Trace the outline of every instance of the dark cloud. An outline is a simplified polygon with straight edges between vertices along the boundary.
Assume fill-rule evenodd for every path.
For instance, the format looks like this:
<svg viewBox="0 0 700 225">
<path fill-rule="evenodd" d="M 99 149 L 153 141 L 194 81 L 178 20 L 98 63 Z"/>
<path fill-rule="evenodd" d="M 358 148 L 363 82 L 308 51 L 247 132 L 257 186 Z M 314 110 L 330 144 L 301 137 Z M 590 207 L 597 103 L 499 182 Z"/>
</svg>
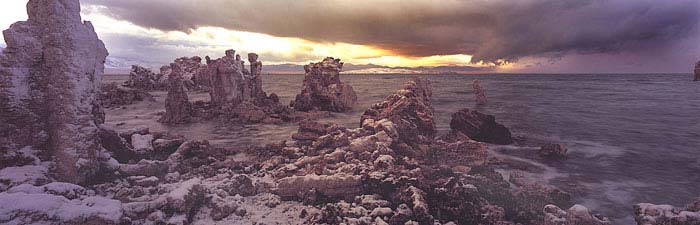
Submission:
<svg viewBox="0 0 700 225">
<path fill-rule="evenodd" d="M 213 26 L 245 31 L 257 32 L 286 37 L 297 37 L 320 42 L 344 42 L 376 46 L 393 51 L 397 54 L 411 56 L 421 56 L 455 54 L 474 54 L 474 61 L 514 60 L 525 56 L 560 56 L 568 53 L 589 54 L 626 51 L 670 44 L 697 34 L 700 17 L 700 1 L 694 0 L 659 1 L 655 0 L 456 0 L 433 1 L 413 0 L 349 0 L 345 1 L 317 0 L 294 1 L 264 0 L 249 1 L 245 0 L 83 0 L 84 3 L 106 6 L 105 13 L 114 17 L 127 20 L 141 26 L 163 30 L 187 31 L 202 26 Z"/>
</svg>

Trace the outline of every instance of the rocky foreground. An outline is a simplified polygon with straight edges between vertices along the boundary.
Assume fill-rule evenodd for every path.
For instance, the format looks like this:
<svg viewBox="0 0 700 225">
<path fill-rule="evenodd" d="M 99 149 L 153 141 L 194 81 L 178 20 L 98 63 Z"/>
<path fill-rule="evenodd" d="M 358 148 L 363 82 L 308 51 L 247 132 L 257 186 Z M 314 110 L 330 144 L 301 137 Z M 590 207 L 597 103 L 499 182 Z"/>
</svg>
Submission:
<svg viewBox="0 0 700 225">
<path fill-rule="evenodd" d="M 172 134 L 150 131 L 148 127 L 119 131 L 105 125 L 101 105 L 106 102 L 117 105 L 147 97 L 142 90 L 167 88 L 168 96 L 162 123 L 183 123 L 213 115 L 248 120 L 241 112 L 254 112 L 256 122 L 279 118 L 267 108 L 283 107 L 286 111 L 296 107 L 342 111 L 354 104 L 354 91 L 335 78 L 343 64 L 331 57 L 307 68 L 308 83 L 292 107 L 282 106 L 258 86 L 261 65 L 256 55 L 249 55 L 250 71 L 246 71 L 240 58 L 231 50 L 219 59 L 206 58 L 206 66 L 196 58 L 181 58 L 160 72 L 167 75 L 167 83 L 160 82 L 163 78 L 135 67 L 134 71 L 156 78 L 134 79 L 124 87 L 105 86 L 109 91 L 105 97 L 98 94 L 106 51 L 88 22 L 81 22 L 78 0 L 30 0 L 28 4 L 29 21 L 17 23 L 3 33 L 9 45 L 0 55 L 0 202 L 0 224 L 495 224 L 596 225 L 611 224 L 606 218 L 572 202 L 570 195 L 554 187 L 533 182 L 517 171 L 506 177 L 497 171 L 501 162 L 489 156 L 485 143 L 506 144 L 514 143 L 510 131 L 492 116 L 468 109 L 459 110 L 452 116 L 451 133 L 436 136 L 430 80 L 417 78 L 365 111 L 356 128 L 302 119 L 297 133 L 290 135 L 293 141 L 263 146 L 242 146 L 214 147 L 206 140 L 189 140 Z M 637 223 L 642 224 L 700 224 L 700 205 L 697 201 L 682 209 L 664 205 L 640 204 L 634 207 Z M 200 87 L 211 92 L 211 102 L 189 102 L 186 91 Z M 545 145 L 539 153 L 546 157 L 560 158 L 566 154 L 566 147 L 559 145 Z"/>
</svg>

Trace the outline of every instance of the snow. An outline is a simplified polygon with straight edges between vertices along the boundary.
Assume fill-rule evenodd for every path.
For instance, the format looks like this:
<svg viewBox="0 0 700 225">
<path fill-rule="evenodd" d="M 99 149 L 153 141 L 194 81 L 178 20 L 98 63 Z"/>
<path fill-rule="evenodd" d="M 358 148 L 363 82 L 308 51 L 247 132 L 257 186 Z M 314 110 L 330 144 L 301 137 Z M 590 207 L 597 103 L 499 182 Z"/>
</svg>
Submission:
<svg viewBox="0 0 700 225">
<path fill-rule="evenodd" d="M 48 169 L 46 165 L 27 165 L 29 166 L 13 167 L 8 167 L 0 170 L 0 183 L 9 183 L 10 187 L 25 183 L 36 184 L 49 181 L 49 178 L 47 177 Z"/>
<path fill-rule="evenodd" d="M 133 134 L 131 138 L 133 148 L 134 147 L 135 152 L 144 153 L 150 152 L 154 150 L 152 143 L 154 138 L 153 135 L 149 134 L 143 135 L 136 133 L 138 134 Z"/>
<path fill-rule="evenodd" d="M 122 216 L 121 207 L 121 202 L 114 200 L 101 197 L 88 197 L 82 200 L 70 200 L 62 196 L 47 194 L 5 193 L 0 193 L 0 223 L 5 224 L 30 224 L 55 223 L 59 221 L 67 223 L 81 223 L 88 219 L 93 219 L 97 218 L 118 223 Z"/>
</svg>

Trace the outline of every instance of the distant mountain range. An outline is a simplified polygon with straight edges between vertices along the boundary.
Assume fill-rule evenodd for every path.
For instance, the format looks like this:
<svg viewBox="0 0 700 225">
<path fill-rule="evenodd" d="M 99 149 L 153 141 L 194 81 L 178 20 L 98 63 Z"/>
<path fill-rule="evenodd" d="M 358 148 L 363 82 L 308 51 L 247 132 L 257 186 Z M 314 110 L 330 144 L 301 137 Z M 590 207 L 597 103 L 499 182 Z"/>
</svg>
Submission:
<svg viewBox="0 0 700 225">
<path fill-rule="evenodd" d="M 344 63 L 343 70 L 343 74 L 463 74 L 485 72 L 493 71 L 493 68 L 487 67 L 457 66 L 416 67 L 391 67 L 371 64 L 359 65 Z M 154 72 L 159 72 L 159 68 L 165 64 L 153 62 L 146 62 L 137 59 L 121 58 L 109 56 L 106 60 L 105 65 L 105 74 L 129 74 L 132 65 L 139 65 L 150 69 Z M 290 64 L 277 64 L 275 65 L 263 65 L 263 74 L 304 74 L 304 65 Z"/>
</svg>

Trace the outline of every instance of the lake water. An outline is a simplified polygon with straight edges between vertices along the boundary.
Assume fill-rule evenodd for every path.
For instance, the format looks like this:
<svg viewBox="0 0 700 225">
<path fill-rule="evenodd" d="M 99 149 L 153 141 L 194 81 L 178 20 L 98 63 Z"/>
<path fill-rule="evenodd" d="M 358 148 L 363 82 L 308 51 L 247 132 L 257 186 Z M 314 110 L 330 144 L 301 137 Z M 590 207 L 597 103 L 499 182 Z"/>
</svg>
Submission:
<svg viewBox="0 0 700 225">
<path fill-rule="evenodd" d="M 508 127 L 517 135 L 524 135 L 531 147 L 515 146 L 491 146 L 494 153 L 542 167 L 532 173 L 534 178 L 551 183 L 573 194 L 575 201 L 613 219 L 615 224 L 634 224 L 632 205 L 643 202 L 660 203 L 682 206 L 700 195 L 700 82 L 691 82 L 691 75 L 664 74 L 573 75 L 428 75 L 433 85 L 433 103 L 438 129 L 442 132 L 448 131 L 451 114 L 465 107 L 475 108 L 471 84 L 472 80 L 480 79 L 490 103 L 475 109 L 496 116 L 497 120 Z M 153 130 L 169 130 L 193 138 L 211 139 L 213 143 L 225 146 L 239 146 L 275 142 L 286 139 L 297 129 L 296 124 L 233 126 L 210 122 L 174 127 L 166 127 L 157 123 L 155 112 L 163 110 L 164 93 L 156 93 L 158 102 L 137 104 L 123 109 L 109 110 L 107 120 L 112 124 L 127 121 L 123 128 L 146 124 Z M 359 126 L 359 117 L 365 109 L 392 93 L 410 79 L 411 75 L 344 75 L 341 79 L 353 86 L 359 97 L 358 105 L 350 113 L 335 113 L 332 118 L 322 119 L 353 127 Z M 269 93 L 277 93 L 285 104 L 301 90 L 303 75 L 265 75 L 263 88 Z M 542 142 L 562 143 L 568 146 L 570 154 L 566 161 L 544 161 L 533 155 L 533 150 Z M 206 93 L 190 97 L 206 99 Z"/>
</svg>

